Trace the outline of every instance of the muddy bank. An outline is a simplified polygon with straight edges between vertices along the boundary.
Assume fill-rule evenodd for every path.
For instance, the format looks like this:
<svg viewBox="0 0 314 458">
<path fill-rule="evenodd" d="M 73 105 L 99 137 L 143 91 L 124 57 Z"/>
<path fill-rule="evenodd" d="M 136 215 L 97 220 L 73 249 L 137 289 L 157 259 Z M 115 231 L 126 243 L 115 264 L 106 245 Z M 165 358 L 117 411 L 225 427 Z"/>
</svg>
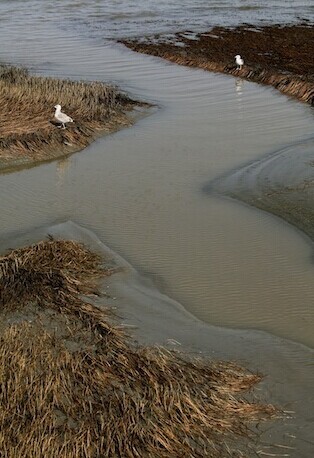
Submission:
<svg viewBox="0 0 314 458">
<path fill-rule="evenodd" d="M 259 160 L 249 164 L 242 168 L 233 171 L 215 180 L 204 187 L 204 191 L 208 193 L 214 192 L 237 199 L 280 217 L 297 227 L 314 240 L 314 163 L 313 159 L 314 139 L 297 143 L 284 148 Z"/>
<path fill-rule="evenodd" d="M 6 311 L 3 315 L 1 333 L 2 340 L 7 344 L 1 353 L 4 358 L 8 347 L 14 350 L 15 362 L 23 361 L 24 349 L 35 357 L 32 367 L 18 366 L 19 378 L 42 361 L 45 370 L 43 380 L 48 381 L 53 376 L 56 383 L 65 387 L 66 399 L 53 390 L 59 385 L 49 385 L 49 392 L 55 393 L 53 400 L 60 402 L 59 408 L 52 402 L 45 411 L 47 415 L 39 425 L 39 438 L 42 431 L 42 425 L 47 426 L 46 431 L 54 433 L 52 444 L 59 447 L 58 441 L 63 432 L 70 441 L 66 444 L 72 452 L 71 443 L 79 447 L 91 443 L 90 439 L 101 422 L 101 416 L 93 416 L 94 408 L 99 408 L 99 392 L 103 396 L 104 402 L 100 407 L 106 406 L 108 392 L 104 388 L 105 383 L 109 391 L 114 386 L 113 392 L 117 394 L 114 405 L 119 411 L 119 429 L 129 417 L 121 417 L 121 413 L 128 404 L 128 395 L 124 397 L 123 383 L 131 380 L 131 390 L 129 394 L 136 400 L 143 399 L 136 368 L 137 352 L 149 357 L 160 350 L 150 348 L 160 344 L 176 351 L 174 363 L 183 356 L 193 363 L 196 354 L 214 370 L 216 360 L 237 361 L 254 372 L 261 371 L 268 376 L 259 384 L 257 408 L 266 399 L 275 405 L 284 406 L 290 413 L 276 422 L 259 424 L 258 437 L 251 436 L 253 448 L 243 456 L 252 456 L 256 450 L 263 455 L 288 453 L 293 458 L 309 458 L 312 449 L 311 396 L 314 377 L 312 366 L 307 363 L 313 356 L 311 350 L 299 344 L 275 337 L 263 332 L 231 330 L 210 326 L 198 320 L 185 310 L 180 304 L 159 292 L 149 279 L 142 276 L 120 257 L 102 244 L 94 234 L 68 221 L 64 224 L 35 230 L 16 239 L 1 241 L 1 252 L 12 246 L 25 246 L 50 234 L 56 239 L 70 239 L 82 242 L 105 261 L 102 265 L 102 269 L 114 270 L 116 274 L 107 276 L 99 284 L 106 297 L 94 297 L 97 290 L 93 285 L 92 296 L 84 296 L 93 305 L 87 310 L 85 304 L 76 301 L 70 314 L 68 308 L 58 311 L 56 303 L 47 308 L 44 301 L 41 306 L 23 306 Z M 183 456 L 180 447 L 173 452 L 171 445 L 176 444 L 176 433 L 167 444 L 171 448 L 150 454 L 153 456 Z M 76 281 L 72 283 L 71 298 L 76 298 L 75 288 L 88 287 L 73 277 L 76 267 L 74 262 L 70 276 L 65 268 L 58 273 Z M 27 423 L 21 423 L 19 415 L 14 437 L 17 431 L 20 438 L 28 432 L 33 440 L 34 429 L 27 430 Z M 107 368 L 104 375 L 102 364 L 114 355 L 111 368 L 120 370 L 118 384 L 110 376 L 115 372 Z M 239 438 L 233 441 L 231 431 L 229 437 L 233 448 L 247 447 L 248 442 Z M 142 387 L 149 396 L 151 386 L 142 364 L 140 377 L 145 376 L 145 382 Z M 102 334 L 98 329 L 96 337 L 93 330 L 98 321 L 112 332 Z M 166 420 L 171 408 L 163 417 L 164 425 L 157 424 L 157 429 L 162 435 L 169 425 Z M 9 434 L 2 437 L 7 447 L 11 446 L 10 425 L 6 425 Z M 120 433 L 110 422 L 110 438 L 118 437 Z M 26 410 L 33 407 L 34 398 L 27 396 L 28 402 L 23 404 Z M 140 346 L 131 338 L 125 338 L 125 331 L 135 336 Z M 168 398 L 164 405 L 170 406 L 171 392 L 163 392 Z M 166 373 L 172 375 L 168 370 L 167 359 L 161 362 Z M 230 446 L 230 442 L 219 433 L 219 440 Z M 145 409 L 140 424 L 139 428 L 145 428 Z M 134 358 L 132 368 L 127 368 L 130 354 Z M 20 394 L 27 388 L 22 376 Z M 147 446 L 152 431 L 149 426 L 149 436 L 143 434 Z M 222 370 L 221 374 L 228 383 L 228 371 Z M 90 268 L 94 270 L 96 257 L 92 256 Z M 145 400 L 148 409 L 155 397 L 153 397 Z M 111 312 L 114 307 L 120 319 L 114 318 Z M 185 383 L 186 365 L 180 375 Z M 212 406 L 210 398 L 205 398 L 207 408 Z M 66 257 L 62 256 L 57 262 L 66 264 Z M 219 403 L 220 390 L 213 392 Z M 99 436 L 92 447 L 100 447 Z M 109 348 L 115 352 L 104 355 L 104 350 Z M 201 394 L 207 385 L 202 378 Z M 78 391 L 70 390 L 74 384 L 81 395 L 76 397 Z M 62 297 L 66 281 L 59 289 Z M 8 363 L 8 374 L 12 367 L 12 358 Z M 37 410 L 36 414 L 39 421 L 42 410 Z M 137 438 L 135 429 L 131 436 L 132 440 Z M 51 257 L 42 272 L 49 268 Z M 154 375 L 150 370 L 151 382 L 154 383 Z M 82 436 L 76 436 L 78 425 Z M 210 456 L 215 456 L 215 450 L 210 449 Z M 239 392 L 235 403 L 243 397 Z M 182 418 L 180 414 L 175 421 L 175 425 Z M 85 404 L 86 392 L 90 403 Z M 83 311 L 84 321 L 78 317 Z M 23 443 L 17 443 L 15 447 L 23 447 Z M 224 363 L 224 369 L 233 367 Z M 100 391 L 94 392 L 95 383 Z M 167 378 L 162 378 L 163 384 L 167 383 Z M 60 363 L 64 371 L 60 375 Z M 215 412 L 215 419 L 219 413 L 219 408 Z M 53 271 L 52 282 L 57 272 Z M 86 389 L 86 380 L 91 388 Z M 140 440 L 136 446 L 144 445 Z M 224 456 L 220 450 L 216 455 Z M 175 375 L 173 383 L 178 383 Z M 194 427 L 188 430 L 193 434 Z M 14 415 L 12 425 L 16 424 Z M 165 434 L 171 434 L 171 428 Z"/>
<path fill-rule="evenodd" d="M 200 68 L 211 71 L 226 73 L 255 82 L 273 86 L 281 92 L 313 105 L 314 101 L 314 66 L 312 57 L 314 52 L 314 27 L 306 24 L 289 26 L 273 25 L 275 26 L 257 27 L 246 24 L 232 29 L 220 27 L 216 27 L 206 33 L 194 33 L 189 31 L 169 36 L 158 35 L 143 38 L 121 41 L 128 47 L 135 51 L 161 57 L 181 65 Z M 243 57 L 245 64 L 241 70 L 237 69 L 234 58 L 238 53 Z"/>
<path fill-rule="evenodd" d="M 27 166 L 61 157 L 80 150 L 84 148 L 98 136 L 113 132 L 132 124 L 132 118 L 129 114 L 136 108 L 149 106 L 131 99 L 115 87 L 98 82 L 78 82 L 33 76 L 25 69 L 1 65 L 0 70 L 0 100 L 1 104 L 0 123 L 0 171 L 9 170 L 19 166 Z M 55 104 L 62 104 L 62 111 L 75 120 L 63 128 L 54 117 Z"/>
<path fill-rule="evenodd" d="M 167 350 L 165 348 L 139 345 L 128 336 L 100 295 L 97 279 L 110 277 L 121 269 L 110 256 L 103 258 L 78 242 L 67 240 L 55 240 L 50 236 L 47 240 L 11 251 L 0 259 L 0 297 L 1 309 L 0 348 L 1 375 L 0 406 L 0 439 L 1 449 L 5 456 L 79 456 L 134 457 L 145 456 L 171 458 L 186 456 L 201 457 L 208 455 L 214 457 L 241 456 L 254 453 L 256 436 L 251 432 L 254 424 L 278 416 L 278 412 L 273 406 L 243 396 L 262 378 L 232 363 L 214 362 L 208 359 Z"/>
</svg>

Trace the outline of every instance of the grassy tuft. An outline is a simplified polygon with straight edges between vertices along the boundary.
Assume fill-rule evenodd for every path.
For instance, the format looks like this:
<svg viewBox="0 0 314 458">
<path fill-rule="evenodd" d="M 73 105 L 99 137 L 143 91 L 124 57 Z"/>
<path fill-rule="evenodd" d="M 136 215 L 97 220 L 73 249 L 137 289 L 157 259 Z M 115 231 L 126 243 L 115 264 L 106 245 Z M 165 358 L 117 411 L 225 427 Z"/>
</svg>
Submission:
<svg viewBox="0 0 314 458">
<path fill-rule="evenodd" d="M 16 457 L 109 457 L 151 458 L 214 457 L 244 457 L 253 435 L 250 431 L 252 424 L 277 415 L 273 406 L 247 400 L 243 395 L 259 381 L 260 377 L 230 363 L 214 363 L 204 359 L 188 357 L 162 348 L 139 346 L 115 323 L 108 313 L 87 301 L 89 294 L 97 294 L 95 279 L 113 273 L 112 269 L 105 266 L 99 257 L 77 242 L 48 240 L 25 248 L 15 250 L 0 259 L 0 284 L 2 313 L 23 312 L 31 305 L 34 318 L 5 325 L 0 337 L 0 448 L 4 456 Z"/>
<path fill-rule="evenodd" d="M 33 76 L 26 69 L 0 65 L 0 101 L 1 105 L 0 120 L 0 158 L 1 162 L 15 160 L 28 163 L 47 160 L 84 148 L 100 133 L 113 132 L 121 127 L 130 125 L 130 120 L 126 113 L 141 103 L 133 101 L 114 87 L 100 82 L 91 82 L 73 81 Z M 54 119 L 54 106 L 58 103 L 62 105 L 62 110 L 74 119 L 74 123 L 69 124 L 66 129 L 60 129 Z"/>
</svg>

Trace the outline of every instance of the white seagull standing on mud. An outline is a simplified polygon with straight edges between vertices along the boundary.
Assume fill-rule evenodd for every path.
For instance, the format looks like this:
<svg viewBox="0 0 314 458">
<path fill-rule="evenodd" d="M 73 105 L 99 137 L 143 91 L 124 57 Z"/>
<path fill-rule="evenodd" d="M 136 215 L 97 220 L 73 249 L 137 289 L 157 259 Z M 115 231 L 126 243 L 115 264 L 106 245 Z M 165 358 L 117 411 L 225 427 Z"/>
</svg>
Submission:
<svg viewBox="0 0 314 458">
<path fill-rule="evenodd" d="M 62 125 L 57 127 L 62 127 L 64 130 L 66 127 L 66 123 L 73 122 L 74 122 L 73 119 L 64 113 L 61 112 L 61 105 L 57 104 L 54 108 L 56 109 L 54 117 Z"/>
<path fill-rule="evenodd" d="M 237 66 L 237 69 L 240 70 L 241 70 L 244 64 L 244 60 L 242 59 L 240 55 L 236 55 L 235 58 Z"/>
</svg>

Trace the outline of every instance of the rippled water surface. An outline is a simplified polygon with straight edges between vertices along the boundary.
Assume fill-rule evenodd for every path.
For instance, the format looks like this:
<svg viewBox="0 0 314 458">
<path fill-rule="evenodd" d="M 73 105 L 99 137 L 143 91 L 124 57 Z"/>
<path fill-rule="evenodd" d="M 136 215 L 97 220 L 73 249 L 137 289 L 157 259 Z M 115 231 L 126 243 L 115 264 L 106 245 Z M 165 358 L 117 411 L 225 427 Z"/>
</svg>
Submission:
<svg viewBox="0 0 314 458">
<path fill-rule="evenodd" d="M 67 0 L 55 0 L 51 3 L 40 0 L 1 0 L 0 7 L 2 22 L 14 17 L 14 21 L 25 23 L 28 18 L 35 18 L 39 21 L 55 21 L 60 29 L 75 31 L 82 35 L 104 37 L 110 39 L 162 32 L 172 32 L 190 29 L 194 30 L 205 30 L 214 25 L 234 25 L 242 23 L 263 23 L 294 22 L 305 19 L 313 20 L 314 10 L 314 2 L 310 0 L 267 0 L 263 1 L 255 0 L 174 0 L 170 2 L 165 0 L 105 0 L 87 0 L 83 1 Z"/>
<path fill-rule="evenodd" d="M 293 458 L 309 458 L 313 456 L 313 388 L 314 378 L 313 351 L 308 347 L 314 347 L 314 284 L 313 243 L 294 228 L 278 218 L 236 201 L 204 192 L 207 183 L 286 147 L 293 155 L 293 145 L 314 137 L 313 108 L 281 95 L 274 90 L 231 77 L 180 67 L 152 57 L 136 54 L 114 42 L 116 38 L 189 29 L 200 31 L 217 24 L 276 22 L 296 22 L 298 18 L 313 19 L 314 1 L 213 1 L 177 0 L 165 2 L 119 0 L 97 1 L 56 0 L 52 2 L 37 0 L 0 0 L 0 61 L 27 65 L 34 73 L 79 79 L 111 81 L 136 97 L 153 102 L 157 106 L 132 127 L 98 140 L 83 151 L 62 160 L 0 176 L 0 248 L 20 234 L 31 233 L 33 229 L 71 220 L 95 232 L 99 238 L 157 283 L 161 291 L 180 301 L 189 311 L 206 322 L 220 326 L 257 329 L 304 344 L 289 342 L 261 333 L 242 331 L 237 341 L 228 338 L 226 354 L 212 333 L 210 348 L 203 348 L 215 357 L 232 358 L 267 374 L 269 400 L 296 414 L 281 424 L 282 438 L 270 433 L 270 442 L 284 443 L 289 434 L 294 448 L 287 451 Z M 193 344 L 196 331 L 192 321 L 189 340 Z M 279 453 L 286 456 L 286 449 L 278 449 Z M 247 352 L 247 341 L 253 345 Z"/>
<path fill-rule="evenodd" d="M 274 217 L 234 201 L 207 195 L 201 191 L 205 184 L 220 175 L 289 144 L 313 135 L 313 112 L 310 107 L 280 95 L 274 90 L 225 76 L 179 67 L 151 57 L 139 55 L 102 39 L 181 29 L 201 30 L 215 24 L 234 24 L 244 21 L 295 21 L 299 17 L 311 18 L 314 2 L 281 1 L 261 2 L 230 1 L 212 2 L 183 0 L 171 2 L 91 1 L 57 0 L 53 2 L 9 0 L 0 2 L 0 60 L 22 64 L 41 74 L 115 82 L 136 96 L 156 103 L 159 108 L 131 128 L 99 140 L 84 151 L 64 160 L 0 177 L 0 238 L 29 230 L 34 227 L 71 219 L 95 231 L 99 237 L 142 271 L 152 276 L 164 291 L 179 300 L 197 316 L 210 323 L 224 326 L 261 329 L 313 346 L 314 340 L 312 243 L 291 227 Z"/>
</svg>

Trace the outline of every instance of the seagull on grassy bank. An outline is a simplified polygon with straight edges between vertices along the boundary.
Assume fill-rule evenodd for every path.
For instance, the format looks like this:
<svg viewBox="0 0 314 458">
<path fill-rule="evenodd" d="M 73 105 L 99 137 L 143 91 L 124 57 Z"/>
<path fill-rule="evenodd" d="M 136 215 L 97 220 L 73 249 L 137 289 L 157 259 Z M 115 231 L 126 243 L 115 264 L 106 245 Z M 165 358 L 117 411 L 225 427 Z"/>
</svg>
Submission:
<svg viewBox="0 0 314 458">
<path fill-rule="evenodd" d="M 54 117 L 62 125 L 57 127 L 62 127 L 64 130 L 66 127 L 66 123 L 73 122 L 74 122 L 72 118 L 65 114 L 66 113 L 61 112 L 61 105 L 57 104 L 57 105 L 53 107 L 56 109 Z"/>
<path fill-rule="evenodd" d="M 237 69 L 240 70 L 241 70 L 244 64 L 244 60 L 242 59 L 240 55 L 236 55 L 235 58 L 237 66 Z"/>
</svg>

